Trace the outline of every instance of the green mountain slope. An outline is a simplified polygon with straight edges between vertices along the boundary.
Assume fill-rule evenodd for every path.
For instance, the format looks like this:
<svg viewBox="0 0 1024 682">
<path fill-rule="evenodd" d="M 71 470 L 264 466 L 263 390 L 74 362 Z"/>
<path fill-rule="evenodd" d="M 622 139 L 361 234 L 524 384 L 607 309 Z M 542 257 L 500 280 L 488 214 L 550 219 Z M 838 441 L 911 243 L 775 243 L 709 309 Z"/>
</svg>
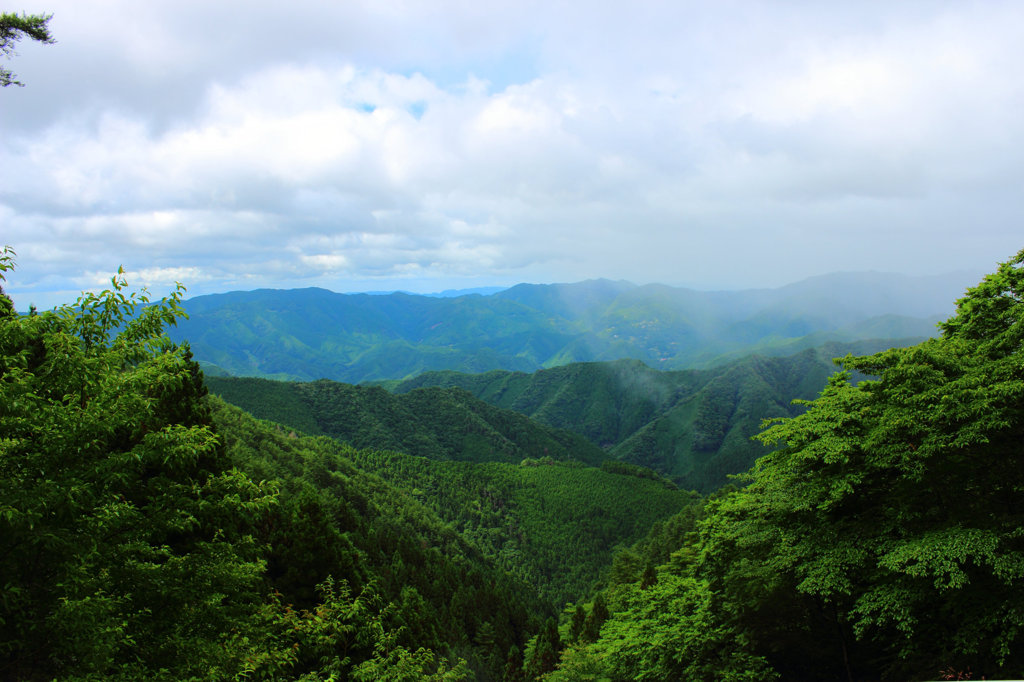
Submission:
<svg viewBox="0 0 1024 682">
<path fill-rule="evenodd" d="M 361 447 L 373 441 L 372 449 L 346 451 L 346 455 L 359 469 L 379 475 L 429 508 L 504 570 L 535 587 L 544 601 L 555 609 L 586 594 L 610 562 L 613 548 L 641 537 L 655 521 L 669 516 L 696 497 L 649 472 L 614 466 L 604 469 L 583 465 L 582 459 L 596 464 L 607 457 L 603 451 L 577 434 L 544 426 L 518 413 L 490 406 L 458 388 L 426 388 L 395 396 L 381 389 L 323 381 L 306 384 L 254 379 L 208 378 L 209 390 L 263 418 L 279 419 L 286 428 L 274 426 L 277 440 L 297 436 L 288 430 L 306 428 Z"/>
<path fill-rule="evenodd" d="M 401 395 L 392 394 L 379 387 L 357 386 L 323 380 L 310 383 L 288 383 L 262 379 L 209 377 L 207 383 L 209 389 L 260 418 L 275 421 L 308 434 L 323 434 L 357 447 L 398 451 L 423 457 L 469 461 L 500 461 L 518 463 L 525 458 L 548 457 L 559 460 L 575 459 L 591 464 L 599 464 L 608 455 L 580 435 L 541 424 L 515 412 L 494 407 L 460 389 L 431 387 Z"/>
<path fill-rule="evenodd" d="M 669 517 L 697 498 L 696 493 L 680 490 L 665 481 L 548 459 L 528 460 L 520 464 L 441 461 L 377 451 L 363 451 L 352 458 L 360 466 L 409 491 L 513 575 L 534 586 L 545 602 L 558 608 L 589 593 L 604 571 L 610 567 L 614 548 L 631 544 L 644 535 L 653 523 Z"/>
<path fill-rule="evenodd" d="M 711 370 L 657 371 L 635 360 L 606 363 L 578 363 L 539 371 L 532 374 L 496 371 L 475 375 L 447 372 L 426 373 L 409 380 L 388 384 L 397 394 L 427 386 L 459 387 L 494 405 L 520 412 L 548 426 L 574 431 L 605 448 L 613 458 L 651 468 L 670 477 L 684 487 L 709 492 L 726 483 L 728 475 L 743 472 L 766 450 L 752 439 L 763 419 L 797 414 L 802 410 L 791 401 L 812 398 L 836 368 L 831 359 L 848 353 L 863 354 L 902 344 L 887 339 L 842 344 L 832 343 L 782 358 L 749 357 Z"/>
<path fill-rule="evenodd" d="M 181 322 L 171 335 L 177 340 L 189 340 L 197 358 L 236 375 L 312 380 L 326 378 L 356 382 L 377 378 L 401 377 L 432 369 L 453 368 L 476 372 L 499 367 L 534 370 L 551 354 L 545 344 L 561 345 L 573 330 L 570 324 L 513 302 L 474 295 L 451 298 L 405 295 L 341 295 L 321 289 L 297 290 L 262 290 L 197 297 L 185 303 L 190 319 Z M 540 356 L 533 357 L 523 335 L 541 338 Z"/>
<path fill-rule="evenodd" d="M 428 386 L 458 387 L 493 405 L 519 412 L 550 426 L 572 430 L 605 448 L 616 446 L 678 401 L 682 396 L 692 394 L 703 382 L 705 373 L 694 371 L 666 372 L 655 370 L 638 361 L 624 360 L 613 362 L 575 363 L 530 373 L 495 371 L 477 375 L 454 372 L 430 372 L 390 386 L 397 394 Z"/>
<path fill-rule="evenodd" d="M 755 459 L 768 451 L 761 444 L 751 440 L 764 419 L 796 415 L 803 407 L 793 405 L 791 400 L 812 397 L 835 367 L 819 351 L 809 350 L 787 358 L 769 358 L 753 357 L 705 375 L 706 382 L 692 394 L 685 396 L 613 448 L 610 452 L 617 458 L 659 470 L 688 486 L 710 491 L 726 483 L 729 475 L 740 473 L 749 468 Z"/>
<path fill-rule="evenodd" d="M 196 297 L 184 303 L 190 317 L 170 332 L 175 341 L 189 340 L 196 358 L 213 372 L 307 381 L 325 378 L 353 383 L 410 377 L 426 371 L 447 369 L 475 373 L 498 369 L 526 372 L 576 362 L 636 358 L 660 369 L 711 367 L 749 353 L 786 354 L 827 342 L 934 335 L 934 317 L 944 314 L 967 281 L 967 277 L 913 278 L 873 273 L 823 276 L 778 289 L 725 292 L 704 292 L 658 285 L 641 286 L 604 280 L 552 285 L 520 285 L 485 297 L 476 294 L 443 298 L 396 293 L 384 295 L 339 294 L 321 289 L 250 291 Z"/>
<path fill-rule="evenodd" d="M 422 647 L 467 660 L 481 680 L 498 678 L 508 647 L 521 646 L 523 638 L 537 626 L 537 617 L 552 608 L 528 583 L 518 581 L 410 493 L 371 474 L 358 460 L 376 457 L 371 451 L 358 452 L 331 439 L 296 436 L 271 423 L 262 422 L 216 398 L 211 398 L 213 422 L 232 461 L 252 479 L 275 482 L 280 502 L 262 522 L 257 540 L 268 547 L 266 580 L 285 602 L 309 609 L 320 601 L 314 588 L 329 578 L 344 582 L 354 594 L 373 595 L 372 600 L 388 605 L 383 625 L 398 635 L 394 644 L 414 649 Z M 372 653 L 356 649 L 350 653 L 357 660 Z"/>
</svg>

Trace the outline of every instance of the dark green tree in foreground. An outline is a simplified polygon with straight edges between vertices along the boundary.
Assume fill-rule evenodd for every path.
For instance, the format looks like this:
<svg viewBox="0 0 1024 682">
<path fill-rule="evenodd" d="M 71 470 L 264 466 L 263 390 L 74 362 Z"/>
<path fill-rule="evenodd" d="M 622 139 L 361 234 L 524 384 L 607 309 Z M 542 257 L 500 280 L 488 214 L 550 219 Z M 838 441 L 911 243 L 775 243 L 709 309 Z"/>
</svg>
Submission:
<svg viewBox="0 0 1024 682">
<path fill-rule="evenodd" d="M 586 617 L 580 639 L 586 642 L 598 640 L 601 628 L 610 615 L 603 594 L 598 593 L 594 600 L 590 613 Z"/>
<path fill-rule="evenodd" d="M 0 18 L 0 52 L 6 59 L 15 55 L 15 45 L 24 37 L 46 44 L 51 44 L 55 42 L 50 33 L 48 24 L 53 15 L 32 15 L 9 13 L 1 13 Z M 12 85 L 23 86 L 24 84 L 14 79 L 15 75 L 9 70 L 0 65 L 0 86 L 6 87 Z"/>
<path fill-rule="evenodd" d="M 800 674 L 814 664 L 840 677 L 934 678 L 946 668 L 986 676 L 1018 676 L 1024 673 L 1024 329 L 1024 250 L 959 299 L 955 316 L 941 325 L 943 335 L 914 347 L 843 360 L 844 367 L 879 379 L 852 386 L 847 372 L 836 376 L 803 416 L 779 422 L 760 437 L 782 448 L 758 461 L 747 489 L 718 503 L 704 526 L 700 571 L 713 587 L 734 600 L 734 624 L 749 635 L 756 649 L 786 675 Z M 798 635 L 815 635 L 818 647 Z"/>
<path fill-rule="evenodd" d="M 272 501 L 271 494 L 231 467 L 211 426 L 202 377 L 187 347 L 172 346 L 162 332 L 180 313 L 182 289 L 152 305 L 144 294 L 125 295 L 123 274 L 117 275 L 109 292 L 83 295 L 76 304 L 35 315 L 18 316 L 7 298 L 0 307 L 0 630 L 0 678 L 15 679 L 85 676 L 137 676 L 158 669 L 188 670 L 189 661 L 209 671 L 225 664 L 223 643 L 228 634 L 254 606 L 263 565 L 248 529 Z M 13 265 L 13 252 L 6 248 L 0 258 L 0 280 Z"/>
<path fill-rule="evenodd" d="M 558 630 L 557 623 L 554 618 L 549 618 L 536 638 L 533 648 L 528 657 L 525 664 L 526 679 L 534 679 L 544 674 L 554 670 L 562 644 Z"/>
</svg>

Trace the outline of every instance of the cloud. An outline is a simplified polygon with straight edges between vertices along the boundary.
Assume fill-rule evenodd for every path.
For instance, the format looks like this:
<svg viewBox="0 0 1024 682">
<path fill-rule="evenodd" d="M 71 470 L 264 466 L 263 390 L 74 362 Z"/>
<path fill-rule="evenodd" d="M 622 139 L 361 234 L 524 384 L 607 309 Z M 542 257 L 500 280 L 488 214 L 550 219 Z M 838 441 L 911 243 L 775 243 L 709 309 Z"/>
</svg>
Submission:
<svg viewBox="0 0 1024 682">
<path fill-rule="evenodd" d="M 1024 127 L 1017 114 L 1024 102 L 1012 65 L 1024 58 L 1024 9 L 1014 3 L 909 3 L 842 7 L 813 3 L 591 3 L 584 12 L 576 3 L 347 3 L 338 6 L 302 1 L 287 9 L 226 3 L 109 3 L 87 10 L 79 3 L 52 3 L 58 45 L 22 54 L 17 70 L 31 86 L 4 98 L 0 202 L 5 241 L 20 251 L 17 287 L 34 293 L 124 265 L 132 272 L 194 274 L 198 289 L 314 284 L 339 289 L 404 282 L 412 288 L 610 277 L 712 286 L 764 286 L 834 269 L 946 270 L 1003 260 L 1017 250 Z"/>
</svg>

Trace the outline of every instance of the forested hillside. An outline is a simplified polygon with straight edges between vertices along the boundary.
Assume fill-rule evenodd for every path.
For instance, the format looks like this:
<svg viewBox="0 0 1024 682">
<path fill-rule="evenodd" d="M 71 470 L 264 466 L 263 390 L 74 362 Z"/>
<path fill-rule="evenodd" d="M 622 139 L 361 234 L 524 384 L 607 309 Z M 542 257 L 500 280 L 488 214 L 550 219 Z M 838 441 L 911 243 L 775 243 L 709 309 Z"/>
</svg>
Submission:
<svg viewBox="0 0 1024 682">
<path fill-rule="evenodd" d="M 726 292 L 705 292 L 654 285 L 641 286 L 604 280 L 554 285 L 520 285 L 489 296 L 471 295 L 443 298 L 396 293 L 387 295 L 337 294 L 322 289 L 263 290 L 196 297 L 184 303 L 190 318 L 170 333 L 174 341 L 188 340 L 207 373 L 311 381 L 323 378 L 353 383 L 411 377 L 426 371 L 447 369 L 475 373 L 498 369 L 528 372 L 574 362 L 637 359 L 659 369 L 709 367 L 750 354 L 787 355 L 832 341 L 930 336 L 968 282 L 959 277 L 915 278 L 865 273 L 819 277 L 779 289 Z"/>
<path fill-rule="evenodd" d="M 653 523 L 667 518 L 698 498 L 696 494 L 684 491 L 642 469 L 609 464 L 600 469 L 573 462 L 557 462 L 547 458 L 528 460 L 518 465 L 498 463 L 478 464 L 436 461 L 395 453 L 364 451 L 353 456 L 355 463 L 406 490 L 432 509 L 490 557 L 495 557 L 502 568 L 534 587 L 547 605 L 557 609 L 588 594 L 610 565 L 614 548 L 632 543 L 644 535 Z"/>
<path fill-rule="evenodd" d="M 767 450 L 751 437 L 758 433 L 763 419 L 796 415 L 804 409 L 792 401 L 812 398 L 836 368 L 832 358 L 878 351 L 893 345 L 889 341 L 873 340 L 844 344 L 832 343 L 788 357 L 750 357 L 710 370 L 657 371 L 635 360 L 609 363 L 577 363 L 531 373 L 495 371 L 477 375 L 449 372 L 430 372 L 406 381 L 385 383 L 398 394 L 427 386 L 457 386 L 492 404 L 525 414 L 538 422 L 578 433 L 603 447 L 612 458 L 650 468 L 674 479 L 682 487 L 709 493 L 725 483 L 729 475 L 744 472 Z"/>
<path fill-rule="evenodd" d="M 324 380 L 310 383 L 290 383 L 251 378 L 210 378 L 206 381 L 211 390 L 261 419 L 268 419 L 312 435 L 323 434 L 360 448 L 396 451 L 423 457 L 480 462 L 496 461 L 518 463 L 525 458 L 546 456 L 559 460 L 573 459 L 590 464 L 599 464 L 608 457 L 602 450 L 577 434 L 543 425 L 515 412 L 494 407 L 458 388 L 429 388 L 396 396 L 378 387 L 357 386 Z"/>
<path fill-rule="evenodd" d="M 607 459 L 602 450 L 580 436 L 541 425 L 521 415 L 489 406 L 459 389 L 423 389 L 397 396 L 380 389 L 324 381 L 305 384 L 247 378 L 208 378 L 210 390 L 261 418 L 270 419 L 290 429 L 307 429 L 366 450 L 351 451 L 348 456 L 362 468 L 408 491 L 491 557 L 497 557 L 503 569 L 533 585 L 549 606 L 556 608 L 587 593 L 609 562 L 613 547 L 634 541 L 656 521 L 665 518 L 696 497 L 647 470 L 610 461 L 602 469 L 589 466 Z"/>
<path fill-rule="evenodd" d="M 745 471 L 767 450 L 751 437 L 759 432 L 763 419 L 799 414 L 803 408 L 792 401 L 812 398 L 836 367 L 832 357 L 879 350 L 891 344 L 878 340 L 843 344 L 834 343 L 782 358 L 751 357 L 711 370 L 656 371 L 637 361 L 573 364 L 527 374 L 496 370 L 482 374 L 431 372 L 403 382 L 384 382 L 397 396 L 378 387 L 356 386 L 323 380 L 310 383 L 283 382 L 252 378 L 207 378 L 211 390 L 258 417 L 282 423 L 307 434 L 325 434 L 360 448 L 384 449 L 436 459 L 518 462 L 524 458 L 546 456 L 559 460 L 574 459 L 594 465 L 608 458 L 649 468 L 677 482 L 681 487 L 709 493 L 727 482 L 729 476 Z"/>
<path fill-rule="evenodd" d="M 318 657 L 337 658 L 327 670 L 343 672 L 368 661 L 366 680 L 388 677 L 378 666 L 397 667 L 398 659 L 373 661 L 379 646 L 388 651 L 428 649 L 452 661 L 462 659 L 479 679 L 499 679 L 507 651 L 539 627 L 538 619 L 555 607 L 532 586 L 514 576 L 403 487 L 388 485 L 357 462 L 377 455 L 370 451 L 359 452 L 326 438 L 299 437 L 271 423 L 259 422 L 240 410 L 213 398 L 212 423 L 225 444 L 227 457 L 251 480 L 273 482 L 277 501 L 255 529 L 255 540 L 263 549 L 263 583 L 277 601 L 324 616 L 309 640 L 318 644 L 298 653 L 298 660 L 286 669 L 288 677 L 304 669 L 319 670 Z M 341 590 L 355 601 L 336 614 L 319 612 L 332 590 Z M 340 636 L 350 629 L 354 632 L 346 639 Z"/>
</svg>

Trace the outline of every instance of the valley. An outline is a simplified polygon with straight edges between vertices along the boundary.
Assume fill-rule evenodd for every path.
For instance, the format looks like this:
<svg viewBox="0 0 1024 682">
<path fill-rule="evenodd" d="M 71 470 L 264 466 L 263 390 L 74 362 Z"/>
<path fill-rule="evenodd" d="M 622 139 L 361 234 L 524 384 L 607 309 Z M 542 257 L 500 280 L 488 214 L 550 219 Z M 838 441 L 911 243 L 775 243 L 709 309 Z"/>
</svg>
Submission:
<svg viewBox="0 0 1024 682">
<path fill-rule="evenodd" d="M 174 0 L 32 0 L 0 17 L 0 682 L 927 682 L 937 680 L 1024 680 L 1024 252 L 1020 239 L 1024 173 L 1023 2 L 405 2 L 210 3 Z"/>
</svg>

